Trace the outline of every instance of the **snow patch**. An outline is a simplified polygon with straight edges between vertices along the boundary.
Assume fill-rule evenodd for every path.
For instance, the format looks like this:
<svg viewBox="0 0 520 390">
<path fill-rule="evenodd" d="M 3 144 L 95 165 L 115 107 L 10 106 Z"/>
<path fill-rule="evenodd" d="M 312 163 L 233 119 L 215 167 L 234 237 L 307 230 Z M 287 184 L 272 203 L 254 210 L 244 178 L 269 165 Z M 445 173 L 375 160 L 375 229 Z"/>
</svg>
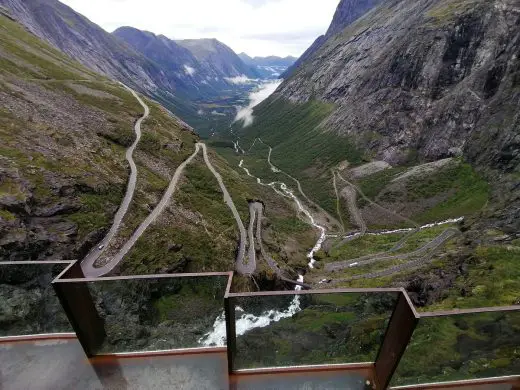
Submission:
<svg viewBox="0 0 520 390">
<path fill-rule="evenodd" d="M 196 70 L 192 67 L 188 65 L 184 64 L 186 65 L 184 65 L 185 73 L 191 76 L 193 76 L 196 72 Z"/>
</svg>

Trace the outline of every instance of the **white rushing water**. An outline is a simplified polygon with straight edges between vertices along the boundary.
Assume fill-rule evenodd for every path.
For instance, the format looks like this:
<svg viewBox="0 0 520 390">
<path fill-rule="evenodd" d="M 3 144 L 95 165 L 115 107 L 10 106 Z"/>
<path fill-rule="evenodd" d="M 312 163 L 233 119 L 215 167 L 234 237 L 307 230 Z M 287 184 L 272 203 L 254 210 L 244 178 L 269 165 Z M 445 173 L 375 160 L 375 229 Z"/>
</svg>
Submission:
<svg viewBox="0 0 520 390">
<path fill-rule="evenodd" d="M 465 217 L 458 217 L 460 218 L 448 219 L 443 221 L 430 223 L 419 227 L 419 230 L 429 229 L 430 228 L 444 225 L 457 223 L 463 221 Z M 410 232 L 415 230 L 415 228 L 401 228 L 403 229 L 387 230 L 379 232 L 368 232 L 363 235 L 372 236 L 389 235 L 393 234 L 404 233 Z M 363 234 L 360 232 L 355 232 L 345 236 L 335 235 L 327 235 L 326 238 L 336 238 L 340 237 L 344 239 L 357 237 Z"/>
<path fill-rule="evenodd" d="M 290 318 L 302 310 L 300 304 L 300 295 L 295 295 L 289 306 L 286 310 L 267 310 L 258 316 L 246 313 L 241 307 L 236 307 L 235 311 L 237 318 L 235 323 L 237 336 L 243 335 L 247 332 L 257 328 L 262 328 L 286 318 Z M 226 346 L 226 331 L 225 312 L 218 316 L 213 325 L 213 329 L 198 340 L 200 344 L 207 347 L 218 346 Z M 304 277 L 299 274 L 298 281 L 303 283 Z M 302 286 L 296 286 L 294 290 L 301 290 Z"/>
</svg>

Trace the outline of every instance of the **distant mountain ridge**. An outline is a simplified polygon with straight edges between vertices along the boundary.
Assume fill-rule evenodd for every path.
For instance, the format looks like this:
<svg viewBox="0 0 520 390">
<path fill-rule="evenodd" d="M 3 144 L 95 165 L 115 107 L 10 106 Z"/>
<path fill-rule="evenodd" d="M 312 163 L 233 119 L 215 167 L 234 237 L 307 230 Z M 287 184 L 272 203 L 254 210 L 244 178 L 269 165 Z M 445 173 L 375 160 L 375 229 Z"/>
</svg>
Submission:
<svg viewBox="0 0 520 390">
<path fill-rule="evenodd" d="M 262 78 L 267 79 L 277 79 L 291 66 L 295 63 L 297 59 L 296 57 L 288 56 L 283 58 L 278 56 L 257 57 L 251 57 L 243 52 L 238 55 L 242 60 L 246 64 L 252 67 L 254 67 L 257 72 L 260 73 Z"/>
<path fill-rule="evenodd" d="M 163 35 L 156 35 L 152 32 L 142 31 L 132 27 L 121 27 L 114 31 L 113 35 L 144 56 L 157 64 L 168 77 L 175 80 L 177 85 L 187 88 L 191 86 L 196 94 L 195 98 L 217 96 L 224 89 L 230 88 L 233 84 L 229 79 L 242 76 L 253 78 L 258 76 L 251 67 L 245 65 L 235 53 L 227 46 L 215 39 L 210 39 L 175 41 L 168 38 Z"/>
<path fill-rule="evenodd" d="M 200 118 L 200 102 L 239 94 L 245 86 L 235 82 L 234 78 L 257 78 L 261 75 L 245 63 L 227 46 L 216 40 L 197 40 L 173 41 L 164 36 L 142 31 L 129 27 L 124 27 L 111 34 L 72 9 L 57 0 L 0 0 L 0 5 L 6 8 L 11 16 L 22 24 L 31 32 L 89 68 L 107 75 L 132 87 L 158 101 L 191 125 L 195 127 L 208 125 L 204 119 Z"/>
<path fill-rule="evenodd" d="M 288 56 L 284 57 L 274 56 L 260 57 L 258 56 L 252 57 L 243 52 L 238 54 L 238 55 L 242 60 L 245 64 L 257 66 L 290 66 L 296 62 L 297 58 L 292 56 Z"/>
</svg>

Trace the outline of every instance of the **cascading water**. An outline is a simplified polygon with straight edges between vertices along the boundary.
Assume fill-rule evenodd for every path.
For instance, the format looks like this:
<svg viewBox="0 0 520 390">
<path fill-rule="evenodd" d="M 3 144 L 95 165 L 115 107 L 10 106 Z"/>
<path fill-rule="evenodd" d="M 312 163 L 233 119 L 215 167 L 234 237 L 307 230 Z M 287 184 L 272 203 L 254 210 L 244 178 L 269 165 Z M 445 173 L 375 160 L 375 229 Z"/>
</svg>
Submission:
<svg viewBox="0 0 520 390">
<path fill-rule="evenodd" d="M 295 295 L 287 309 L 282 311 L 276 310 L 266 310 L 259 316 L 247 313 L 240 307 L 236 307 L 235 311 L 238 317 L 236 321 L 236 336 L 244 335 L 247 332 L 257 328 L 261 328 L 266 327 L 273 323 L 283 319 L 292 317 L 302 310 L 300 304 L 300 295 Z M 206 333 L 203 337 L 199 339 L 199 343 L 204 346 L 226 346 L 226 330 L 225 313 L 223 312 L 214 322 L 212 331 Z M 304 279 L 303 275 L 299 275 L 298 282 L 304 283 Z M 302 287 L 297 285 L 294 290 L 301 290 Z"/>
</svg>

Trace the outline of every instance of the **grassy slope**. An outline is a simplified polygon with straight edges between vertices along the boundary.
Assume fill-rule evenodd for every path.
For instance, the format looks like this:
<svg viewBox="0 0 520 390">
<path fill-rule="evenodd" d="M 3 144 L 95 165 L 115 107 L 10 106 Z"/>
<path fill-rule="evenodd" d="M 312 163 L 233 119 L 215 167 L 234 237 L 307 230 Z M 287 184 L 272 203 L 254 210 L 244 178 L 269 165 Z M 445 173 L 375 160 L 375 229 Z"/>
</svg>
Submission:
<svg viewBox="0 0 520 390">
<path fill-rule="evenodd" d="M 243 142 L 242 147 L 247 150 L 256 137 L 261 137 L 263 141 L 273 147 L 272 160 L 274 164 L 300 180 L 305 192 L 330 213 L 334 214 L 336 209 L 330 168 L 345 160 L 349 161 L 353 164 L 359 164 L 362 160 L 362 154 L 354 148 L 349 140 L 326 132 L 318 125 L 335 109 L 332 105 L 315 101 L 300 105 L 290 103 L 280 100 L 270 100 L 260 105 L 255 111 L 255 120 L 252 126 L 240 131 Z M 246 159 L 248 166 L 252 163 Z M 254 161 L 251 168 L 255 168 Z M 258 152 L 264 154 L 259 148 Z"/>
</svg>

